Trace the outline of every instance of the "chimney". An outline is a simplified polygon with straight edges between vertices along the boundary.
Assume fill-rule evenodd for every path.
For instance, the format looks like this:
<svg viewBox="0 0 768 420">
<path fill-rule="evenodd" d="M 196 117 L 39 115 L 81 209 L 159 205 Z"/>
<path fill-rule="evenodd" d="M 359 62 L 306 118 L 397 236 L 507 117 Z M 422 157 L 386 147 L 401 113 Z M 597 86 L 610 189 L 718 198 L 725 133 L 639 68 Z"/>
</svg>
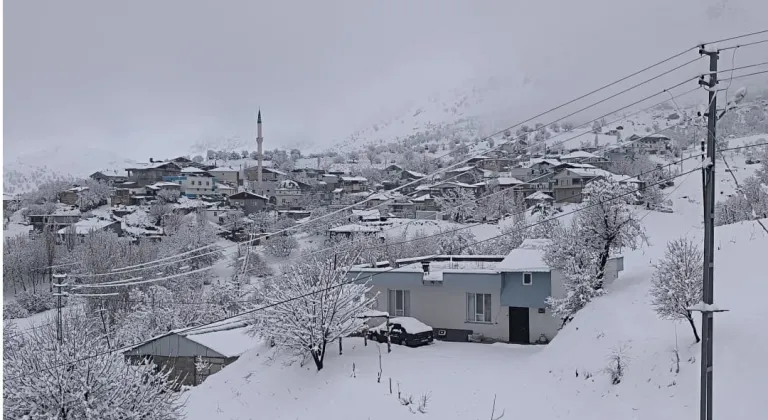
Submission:
<svg viewBox="0 0 768 420">
<path fill-rule="evenodd" d="M 430 271 L 430 261 L 423 261 L 421 262 L 422 268 L 424 273 L 429 273 Z"/>
<path fill-rule="evenodd" d="M 152 157 L 150 157 L 149 160 L 150 163 L 154 163 L 154 161 Z"/>
</svg>

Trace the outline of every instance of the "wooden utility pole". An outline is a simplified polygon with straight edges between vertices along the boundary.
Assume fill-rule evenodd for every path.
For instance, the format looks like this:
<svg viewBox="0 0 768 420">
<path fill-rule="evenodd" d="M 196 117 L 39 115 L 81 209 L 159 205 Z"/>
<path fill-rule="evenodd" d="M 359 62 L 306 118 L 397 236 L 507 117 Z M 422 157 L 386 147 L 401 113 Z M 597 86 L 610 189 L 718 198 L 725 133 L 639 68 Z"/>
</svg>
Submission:
<svg viewBox="0 0 768 420">
<path fill-rule="evenodd" d="M 57 292 L 53 295 L 57 297 L 57 319 L 56 323 L 57 327 L 57 340 L 60 345 L 63 341 L 62 309 L 62 295 L 63 297 L 62 287 L 67 286 L 66 282 L 67 276 L 66 274 L 54 274 L 53 277 L 57 282 L 52 286 L 57 288 Z"/>
</svg>

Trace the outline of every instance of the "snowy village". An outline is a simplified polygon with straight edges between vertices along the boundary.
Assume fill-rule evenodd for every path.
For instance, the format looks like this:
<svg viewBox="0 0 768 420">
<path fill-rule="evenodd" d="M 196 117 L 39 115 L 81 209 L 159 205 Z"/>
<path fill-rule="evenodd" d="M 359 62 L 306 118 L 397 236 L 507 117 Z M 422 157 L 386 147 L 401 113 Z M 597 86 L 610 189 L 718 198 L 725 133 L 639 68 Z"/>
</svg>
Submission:
<svg viewBox="0 0 768 420">
<path fill-rule="evenodd" d="M 83 146 L 83 153 L 57 146 L 9 158 L 7 146 L 25 139 L 4 135 L 3 190 L 3 419 L 493 419 L 529 417 L 544 419 L 658 419 L 760 417 L 768 381 L 759 357 L 768 339 L 763 292 L 768 292 L 760 262 L 768 253 L 768 31 L 743 27 L 669 57 L 654 53 L 641 65 L 610 72 L 596 84 L 553 99 L 552 106 L 523 108 L 492 124 L 480 117 L 498 85 L 473 85 L 406 106 L 400 113 L 340 139 L 310 146 L 290 142 L 284 133 L 285 109 L 263 102 L 250 110 L 243 136 L 164 148 Z"/>
</svg>

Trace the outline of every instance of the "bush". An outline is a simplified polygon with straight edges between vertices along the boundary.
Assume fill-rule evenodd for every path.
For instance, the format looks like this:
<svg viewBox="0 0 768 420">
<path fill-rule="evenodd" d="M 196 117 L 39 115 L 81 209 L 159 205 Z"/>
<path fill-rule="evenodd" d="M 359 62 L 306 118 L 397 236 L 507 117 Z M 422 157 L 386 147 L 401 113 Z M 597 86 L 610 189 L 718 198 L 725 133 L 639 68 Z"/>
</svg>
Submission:
<svg viewBox="0 0 768 420">
<path fill-rule="evenodd" d="M 31 314 L 42 312 L 56 307 L 56 302 L 53 295 L 49 292 L 40 292 L 36 293 L 28 292 L 21 292 L 16 295 L 16 301 L 20 306 Z"/>
<path fill-rule="evenodd" d="M 29 312 L 16 301 L 12 301 L 3 305 L 3 319 L 7 319 L 24 318 L 29 316 Z"/>
</svg>

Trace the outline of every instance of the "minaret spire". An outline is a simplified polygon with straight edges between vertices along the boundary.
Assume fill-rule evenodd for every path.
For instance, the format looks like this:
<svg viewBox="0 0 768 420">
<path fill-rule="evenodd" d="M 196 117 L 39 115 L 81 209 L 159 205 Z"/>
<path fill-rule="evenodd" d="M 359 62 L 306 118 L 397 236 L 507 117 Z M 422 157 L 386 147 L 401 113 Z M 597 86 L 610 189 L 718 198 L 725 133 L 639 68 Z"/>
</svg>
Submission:
<svg viewBox="0 0 768 420">
<path fill-rule="evenodd" d="M 263 152 L 262 121 L 261 112 L 259 107 L 257 118 L 257 134 L 258 158 L 258 169 L 257 178 L 259 191 L 258 193 L 263 195 L 264 192 L 263 187 Z"/>
</svg>

